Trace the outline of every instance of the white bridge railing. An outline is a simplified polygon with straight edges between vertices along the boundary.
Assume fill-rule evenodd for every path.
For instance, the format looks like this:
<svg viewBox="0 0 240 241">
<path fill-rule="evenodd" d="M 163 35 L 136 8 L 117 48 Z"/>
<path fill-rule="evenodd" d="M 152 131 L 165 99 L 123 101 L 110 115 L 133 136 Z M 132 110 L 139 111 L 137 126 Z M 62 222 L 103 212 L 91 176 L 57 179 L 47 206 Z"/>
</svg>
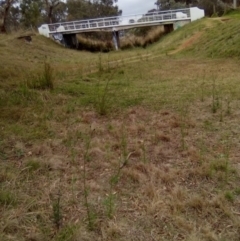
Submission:
<svg viewBox="0 0 240 241">
<path fill-rule="evenodd" d="M 154 12 L 145 14 L 141 14 L 125 16 L 120 16 L 83 20 L 67 22 L 48 24 L 49 32 L 50 34 L 57 33 L 74 33 L 102 29 L 100 30 L 107 29 L 120 29 L 127 26 L 134 26 L 146 24 L 151 24 L 164 22 L 175 21 L 186 20 L 191 19 L 191 12 L 189 8 L 187 9 L 181 9 L 165 11 Z"/>
</svg>

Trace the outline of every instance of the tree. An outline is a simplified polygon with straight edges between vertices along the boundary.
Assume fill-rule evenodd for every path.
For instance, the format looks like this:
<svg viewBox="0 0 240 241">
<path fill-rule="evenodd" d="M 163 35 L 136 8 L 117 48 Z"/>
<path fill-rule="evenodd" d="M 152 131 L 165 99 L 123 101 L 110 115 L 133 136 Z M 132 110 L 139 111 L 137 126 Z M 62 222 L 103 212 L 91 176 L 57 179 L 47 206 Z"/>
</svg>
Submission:
<svg viewBox="0 0 240 241">
<path fill-rule="evenodd" d="M 185 1 L 177 0 L 157 0 L 157 2 L 155 2 L 155 5 L 157 5 L 157 9 L 160 10 L 165 10 L 181 8 L 186 7 L 186 3 L 190 2 L 188 1 L 190 0 L 183 0 Z"/>
<path fill-rule="evenodd" d="M 119 11 L 118 7 L 114 5 L 117 1 L 118 0 L 95 0 L 91 1 L 83 0 L 68 0 L 67 2 L 68 16 L 68 20 L 74 20 L 90 18 L 114 16 L 121 14 L 121 11 Z"/>
<path fill-rule="evenodd" d="M 92 7 L 93 3 L 89 1 L 81 0 L 68 0 L 67 3 L 67 10 L 68 8 L 67 17 L 68 21 L 77 20 L 79 19 L 83 19 L 91 17 Z"/>
<path fill-rule="evenodd" d="M 17 0 L 1 0 L 0 3 L 0 33 L 6 33 L 7 31 L 6 29 L 7 19 L 9 15 L 11 8 L 16 1 Z"/>
<path fill-rule="evenodd" d="M 22 2 L 20 5 L 21 13 L 22 17 L 21 18 L 21 22 L 25 27 L 29 27 L 31 26 L 36 28 L 42 21 L 42 16 L 43 2 L 40 0 L 34 0 L 36 1 L 28 0 L 22 0 Z"/>
<path fill-rule="evenodd" d="M 67 7 L 66 3 L 65 3 L 61 1 L 60 2 L 55 8 L 54 8 L 52 16 L 52 22 L 59 22 L 66 21 L 67 15 Z"/>
<path fill-rule="evenodd" d="M 233 7 L 233 0 L 198 0 L 198 2 L 197 6 L 204 9 L 205 11 L 205 15 L 208 16 L 217 15 L 221 15 L 225 12 Z M 239 1 L 238 2 L 239 4 Z"/>
<path fill-rule="evenodd" d="M 205 14 L 208 16 L 210 16 L 213 14 L 222 14 L 228 9 L 233 7 L 233 2 L 236 1 L 239 5 L 240 0 L 157 0 L 155 4 L 156 4 L 158 9 L 161 10 L 173 9 L 178 8 L 188 7 L 197 6 L 205 10 Z"/>
<path fill-rule="evenodd" d="M 118 7 L 113 5 L 118 2 L 116 1 L 118 0 L 102 0 L 95 3 L 93 4 L 95 5 L 94 8 L 96 12 L 97 10 L 97 15 L 100 17 L 102 17 L 115 16 L 119 14 Z"/>
<path fill-rule="evenodd" d="M 59 5 L 61 1 L 59 0 L 45 0 L 46 9 L 48 21 L 48 23 L 52 23 L 53 21 L 53 12 L 55 8 Z"/>
</svg>

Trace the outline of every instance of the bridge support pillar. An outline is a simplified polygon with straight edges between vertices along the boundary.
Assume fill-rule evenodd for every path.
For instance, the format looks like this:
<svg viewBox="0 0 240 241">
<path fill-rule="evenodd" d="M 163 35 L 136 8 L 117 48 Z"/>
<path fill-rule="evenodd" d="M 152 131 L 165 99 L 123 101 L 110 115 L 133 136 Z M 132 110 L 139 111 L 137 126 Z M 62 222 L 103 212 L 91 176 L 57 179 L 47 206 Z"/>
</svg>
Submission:
<svg viewBox="0 0 240 241">
<path fill-rule="evenodd" d="M 63 34 L 63 37 L 64 43 L 66 47 L 73 48 L 77 49 L 79 44 L 77 37 L 77 35 L 75 34 Z"/>
<path fill-rule="evenodd" d="M 112 34 L 113 32 L 113 42 L 115 47 L 115 51 L 116 50 L 120 49 L 120 42 L 119 31 L 117 31 L 113 30 Z"/>
</svg>

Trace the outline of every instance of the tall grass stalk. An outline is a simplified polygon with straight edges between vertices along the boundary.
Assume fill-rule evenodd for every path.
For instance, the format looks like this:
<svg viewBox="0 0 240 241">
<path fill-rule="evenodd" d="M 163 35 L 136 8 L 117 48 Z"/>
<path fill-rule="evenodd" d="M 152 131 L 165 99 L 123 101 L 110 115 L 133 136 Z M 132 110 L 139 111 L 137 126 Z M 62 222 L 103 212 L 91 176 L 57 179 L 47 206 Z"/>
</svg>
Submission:
<svg viewBox="0 0 240 241">
<path fill-rule="evenodd" d="M 216 113 L 219 107 L 219 96 L 217 91 L 216 82 L 215 78 L 214 78 L 212 86 L 212 112 L 215 113 Z"/>
<path fill-rule="evenodd" d="M 84 198 L 84 203 L 86 208 L 87 214 L 88 227 L 91 231 L 92 230 L 94 229 L 95 219 L 95 214 L 90 204 L 88 196 L 87 178 L 86 166 L 88 161 L 89 161 L 89 151 L 91 142 L 91 138 L 92 134 L 91 132 L 90 138 L 87 139 L 84 156 L 83 159 L 83 180 Z"/>
<path fill-rule="evenodd" d="M 231 113 L 231 101 L 229 97 L 226 99 L 227 108 L 226 113 L 228 115 L 232 114 Z"/>
<path fill-rule="evenodd" d="M 102 57 L 101 53 L 99 53 L 98 58 L 98 70 L 100 74 L 102 73 L 104 69 L 103 70 Z"/>
<path fill-rule="evenodd" d="M 109 98 L 108 92 L 109 94 L 109 89 L 110 79 L 108 79 L 107 82 L 102 91 L 101 92 L 100 85 L 99 83 L 98 86 L 98 91 L 97 106 L 98 108 L 97 109 L 99 114 L 102 115 L 106 115 L 107 113 L 108 103 L 109 105 L 108 100 L 108 96 Z"/>
<path fill-rule="evenodd" d="M 60 228 L 62 219 L 61 208 L 60 204 L 61 196 L 60 189 L 59 192 L 58 192 L 56 201 L 54 201 L 52 205 L 53 211 L 53 215 L 54 223 L 58 231 Z"/>
<path fill-rule="evenodd" d="M 225 176 L 225 180 L 227 184 L 229 172 L 229 163 L 230 147 L 230 140 L 228 136 L 227 137 L 224 143 L 225 151 L 224 149 L 225 154 L 224 152 L 225 160 L 226 167 Z"/>
<path fill-rule="evenodd" d="M 119 159 L 119 161 L 117 169 L 115 173 L 115 174 L 112 175 L 110 179 L 110 187 L 109 192 L 107 195 L 107 197 L 104 202 L 105 205 L 107 210 L 107 216 L 110 218 L 112 218 L 114 213 L 115 205 L 116 193 L 114 192 L 114 188 L 117 184 L 119 180 L 121 171 L 128 163 L 128 161 L 132 153 L 128 153 L 127 150 L 127 139 L 125 133 L 124 127 L 122 126 L 121 145 L 121 156 Z"/>
<path fill-rule="evenodd" d="M 205 83 L 204 80 L 201 84 L 201 100 L 203 103 L 204 99 L 204 89 Z"/>
<path fill-rule="evenodd" d="M 182 103 L 185 105 L 183 106 L 181 106 L 180 113 L 180 126 L 181 142 L 181 146 L 182 150 L 185 150 L 186 149 L 186 145 L 185 138 L 187 134 L 186 131 L 187 131 L 186 129 L 187 125 L 186 123 L 187 119 L 188 107 L 187 108 L 186 103 Z"/>
<path fill-rule="evenodd" d="M 112 218 L 113 216 L 114 211 L 115 207 L 115 199 L 114 186 L 118 183 L 120 172 L 120 170 L 119 167 L 117 173 L 110 178 L 110 185 L 109 194 L 108 192 L 107 196 L 104 201 L 104 204 L 106 208 L 106 211 L 108 218 Z"/>
</svg>

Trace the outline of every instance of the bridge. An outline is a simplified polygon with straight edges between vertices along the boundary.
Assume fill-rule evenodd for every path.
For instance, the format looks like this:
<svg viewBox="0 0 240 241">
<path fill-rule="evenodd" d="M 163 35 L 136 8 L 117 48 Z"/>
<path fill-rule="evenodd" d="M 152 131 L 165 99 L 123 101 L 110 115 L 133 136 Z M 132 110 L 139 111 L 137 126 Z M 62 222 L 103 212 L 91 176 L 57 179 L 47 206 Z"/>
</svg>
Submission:
<svg viewBox="0 0 240 241">
<path fill-rule="evenodd" d="M 158 25 L 164 25 L 165 29 L 169 32 L 169 25 L 170 29 L 174 29 L 185 24 L 204 17 L 204 11 L 196 7 L 191 8 L 181 9 L 174 10 L 162 11 L 151 12 L 143 14 L 130 15 L 126 16 L 118 16 L 103 18 L 99 18 L 57 23 L 51 24 L 44 24 L 38 29 L 40 34 L 44 35 L 47 37 L 58 37 L 62 34 L 65 44 L 72 47 L 77 47 L 77 41 L 76 34 L 87 32 L 106 31 L 113 32 L 113 39 L 117 50 L 119 46 L 119 31 L 132 28 L 142 27 Z"/>
</svg>

